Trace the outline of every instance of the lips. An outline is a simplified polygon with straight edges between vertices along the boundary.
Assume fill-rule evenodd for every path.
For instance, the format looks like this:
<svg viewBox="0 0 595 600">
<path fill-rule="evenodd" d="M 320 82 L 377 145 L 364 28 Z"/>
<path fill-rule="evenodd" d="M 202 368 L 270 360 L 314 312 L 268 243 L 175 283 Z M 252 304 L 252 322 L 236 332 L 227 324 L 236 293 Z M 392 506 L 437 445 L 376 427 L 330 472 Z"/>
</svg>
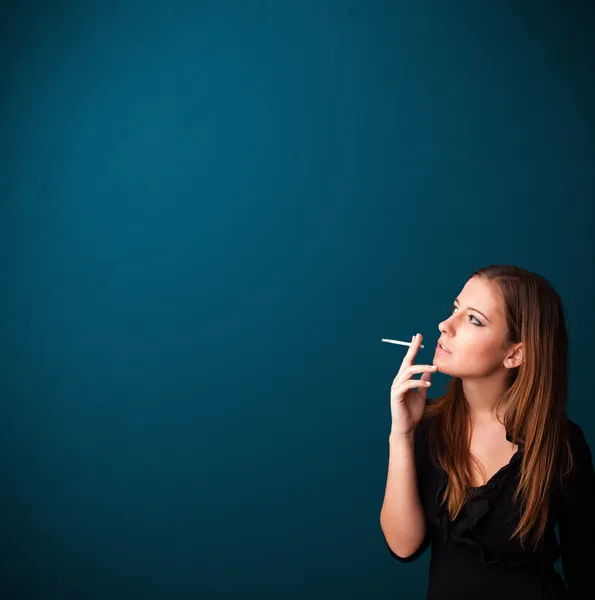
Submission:
<svg viewBox="0 0 595 600">
<path fill-rule="evenodd" d="M 450 349 L 447 347 L 439 340 L 438 343 L 439 348 L 441 346 L 443 350 L 449 353 L 451 353 Z"/>
</svg>

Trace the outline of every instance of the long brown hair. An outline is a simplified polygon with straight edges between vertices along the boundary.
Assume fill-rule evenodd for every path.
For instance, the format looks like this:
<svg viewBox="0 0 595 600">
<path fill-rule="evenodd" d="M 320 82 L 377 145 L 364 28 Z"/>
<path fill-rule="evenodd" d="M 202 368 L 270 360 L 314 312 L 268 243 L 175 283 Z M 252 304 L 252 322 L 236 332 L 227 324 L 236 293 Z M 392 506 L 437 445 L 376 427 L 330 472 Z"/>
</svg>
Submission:
<svg viewBox="0 0 595 600">
<path fill-rule="evenodd" d="M 471 277 L 479 277 L 495 286 L 502 298 L 508 331 L 507 343 L 523 343 L 523 362 L 510 373 L 509 386 L 495 404 L 492 410 L 497 411 L 507 401 L 503 424 L 515 442 L 522 440 L 524 445 L 519 482 L 513 499 L 517 506 L 520 499 L 520 521 L 510 538 L 519 537 L 522 547 L 532 535 L 535 549 L 543 538 L 548 518 L 550 491 L 556 473 L 565 474 L 570 471 L 573 462 L 568 435 L 568 419 L 566 414 L 568 367 L 568 338 L 564 309 L 561 299 L 550 283 L 541 276 L 516 266 L 506 265 L 491 265 L 472 273 Z M 430 427 L 430 449 L 448 475 L 448 482 L 442 502 L 446 502 L 450 519 L 454 520 L 465 502 L 472 484 L 470 459 L 479 464 L 469 451 L 470 420 L 461 379 L 454 376 L 447 385 L 447 393 L 426 406 L 424 417 L 436 417 Z M 567 451 L 568 469 L 562 473 L 560 469 L 564 445 Z"/>
</svg>

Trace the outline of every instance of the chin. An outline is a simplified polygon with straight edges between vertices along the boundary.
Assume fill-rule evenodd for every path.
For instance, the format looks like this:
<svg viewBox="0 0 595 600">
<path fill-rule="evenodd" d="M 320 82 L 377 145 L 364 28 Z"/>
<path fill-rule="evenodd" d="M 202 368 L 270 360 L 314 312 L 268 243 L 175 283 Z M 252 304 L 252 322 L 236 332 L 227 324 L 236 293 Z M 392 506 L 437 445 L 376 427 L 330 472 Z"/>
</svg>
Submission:
<svg viewBox="0 0 595 600">
<path fill-rule="evenodd" d="M 458 374 L 449 369 L 444 367 L 438 363 L 434 362 L 433 364 L 437 367 L 436 372 L 436 373 L 440 373 L 448 376 L 455 377 L 459 376 Z"/>
<path fill-rule="evenodd" d="M 449 359 L 445 359 L 440 356 L 436 356 L 432 364 L 436 366 L 437 368 L 436 372 L 439 372 L 445 375 L 453 377 L 464 377 L 464 374 L 460 372 L 460 369 L 457 369 L 456 365 L 449 365 Z"/>
</svg>

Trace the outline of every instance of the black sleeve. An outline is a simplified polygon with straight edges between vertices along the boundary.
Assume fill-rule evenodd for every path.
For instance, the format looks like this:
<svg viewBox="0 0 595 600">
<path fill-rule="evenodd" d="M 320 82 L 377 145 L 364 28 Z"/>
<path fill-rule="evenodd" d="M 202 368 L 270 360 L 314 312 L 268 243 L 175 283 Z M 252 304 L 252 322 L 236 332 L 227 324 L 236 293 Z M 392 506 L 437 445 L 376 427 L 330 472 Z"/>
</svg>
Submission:
<svg viewBox="0 0 595 600">
<path fill-rule="evenodd" d="M 565 479 L 558 524 L 561 550 L 561 561 L 567 586 L 572 600 L 585 600 L 593 598 L 593 570 L 595 566 L 595 473 L 590 448 L 580 427 L 570 420 L 570 440 L 574 461 L 573 471 Z"/>
<path fill-rule="evenodd" d="M 418 490 L 421 498 L 423 495 L 423 488 L 425 484 L 424 475 L 426 472 L 424 464 L 427 456 L 427 438 L 428 420 L 422 420 L 417 426 L 414 435 L 414 452 Z M 430 544 L 431 538 L 429 525 L 426 520 L 426 534 L 419 547 L 414 553 L 407 557 L 401 557 L 393 552 L 385 538 L 385 545 L 394 559 L 400 562 L 405 563 L 411 562 L 417 559 L 423 554 Z"/>
</svg>

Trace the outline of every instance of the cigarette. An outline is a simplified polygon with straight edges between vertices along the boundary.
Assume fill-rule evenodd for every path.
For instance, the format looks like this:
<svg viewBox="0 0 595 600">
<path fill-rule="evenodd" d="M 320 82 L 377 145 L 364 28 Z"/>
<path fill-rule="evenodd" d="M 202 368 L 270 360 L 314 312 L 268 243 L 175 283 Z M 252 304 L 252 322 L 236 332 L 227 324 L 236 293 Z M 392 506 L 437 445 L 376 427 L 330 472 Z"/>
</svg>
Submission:
<svg viewBox="0 0 595 600">
<path fill-rule="evenodd" d="M 406 346 L 411 346 L 412 344 L 413 343 L 409 342 L 395 340 L 383 338 L 381 341 L 384 342 L 401 345 Z M 424 348 L 424 345 L 420 345 L 421 348 Z"/>
</svg>

